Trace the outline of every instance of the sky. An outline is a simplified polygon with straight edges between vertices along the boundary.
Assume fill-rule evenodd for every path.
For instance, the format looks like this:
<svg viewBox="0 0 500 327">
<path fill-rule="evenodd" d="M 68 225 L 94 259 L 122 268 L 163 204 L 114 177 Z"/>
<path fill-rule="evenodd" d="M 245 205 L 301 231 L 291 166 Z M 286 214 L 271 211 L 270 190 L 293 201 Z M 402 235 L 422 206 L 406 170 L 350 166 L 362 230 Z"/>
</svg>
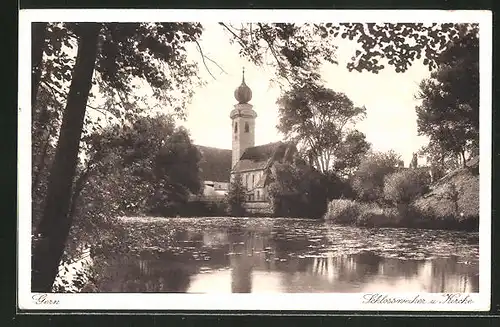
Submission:
<svg viewBox="0 0 500 327">
<path fill-rule="evenodd" d="M 256 145 L 263 144 L 284 139 L 275 128 L 278 122 L 278 110 L 276 101 L 280 95 L 280 88 L 269 82 L 273 76 L 272 67 L 257 67 L 239 56 L 237 45 L 231 45 L 225 31 L 217 25 L 205 25 L 200 44 L 205 55 L 216 62 L 224 69 L 225 73 L 207 60 L 207 65 L 215 79 L 210 74 L 202 63 L 201 56 L 196 49 L 191 50 L 188 55 L 190 59 L 199 62 L 200 77 L 205 81 L 204 85 L 197 88 L 191 102 L 187 107 L 187 120 L 180 123 L 189 129 L 194 144 L 231 149 L 231 121 L 228 115 L 236 103 L 233 92 L 240 85 L 244 66 L 246 84 L 251 88 L 253 96 L 250 102 L 257 113 L 256 126 Z M 335 91 L 344 93 L 358 106 L 366 106 L 368 116 L 355 127 L 364 133 L 374 150 L 381 151 L 393 150 L 401 154 L 406 166 L 411 159 L 413 153 L 427 143 L 427 138 L 417 135 L 417 129 L 415 107 L 418 103 L 414 97 L 418 90 L 418 85 L 421 80 L 429 76 L 429 71 L 422 63 L 416 62 L 406 73 L 396 73 L 391 66 L 376 74 L 365 72 L 349 72 L 345 65 L 354 53 L 356 45 L 349 41 L 339 40 L 337 55 L 338 65 L 325 64 L 321 71 L 325 86 Z"/>
</svg>

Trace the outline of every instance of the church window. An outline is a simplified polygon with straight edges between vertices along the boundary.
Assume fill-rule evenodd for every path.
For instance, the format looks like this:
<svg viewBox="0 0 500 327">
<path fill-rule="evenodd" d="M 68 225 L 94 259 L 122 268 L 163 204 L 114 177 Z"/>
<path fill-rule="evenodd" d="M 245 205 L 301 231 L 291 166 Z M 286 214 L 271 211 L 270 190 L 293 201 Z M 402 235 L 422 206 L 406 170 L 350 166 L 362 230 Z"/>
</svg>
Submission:
<svg viewBox="0 0 500 327">
<path fill-rule="evenodd" d="M 255 177 L 252 173 L 252 187 L 255 183 Z"/>
<path fill-rule="evenodd" d="M 238 126 L 237 122 L 235 122 L 234 127 L 234 133 L 237 133 L 238 131 Z"/>
<path fill-rule="evenodd" d="M 248 133 L 249 131 L 249 126 L 248 122 L 245 122 L 245 133 Z"/>
<path fill-rule="evenodd" d="M 257 189 L 256 194 L 256 200 L 260 200 L 260 193 Z"/>
</svg>

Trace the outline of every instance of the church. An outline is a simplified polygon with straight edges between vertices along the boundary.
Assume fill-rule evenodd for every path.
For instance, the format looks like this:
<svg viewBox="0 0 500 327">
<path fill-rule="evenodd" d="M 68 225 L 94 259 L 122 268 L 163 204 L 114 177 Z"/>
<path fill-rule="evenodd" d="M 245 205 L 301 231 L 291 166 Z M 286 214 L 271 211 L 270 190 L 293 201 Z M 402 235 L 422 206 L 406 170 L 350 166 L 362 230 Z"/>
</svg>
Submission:
<svg viewBox="0 0 500 327">
<path fill-rule="evenodd" d="M 294 144 L 282 142 L 276 142 L 255 146 L 255 135 L 257 114 L 250 102 L 252 98 L 252 91 L 246 84 L 243 70 L 242 82 L 233 93 L 237 102 L 229 115 L 231 126 L 232 150 L 201 146 L 197 146 L 201 154 L 200 167 L 200 176 L 204 183 L 203 197 L 208 200 L 222 199 L 228 193 L 230 182 L 236 174 L 240 174 L 243 185 L 246 190 L 246 200 L 245 207 L 250 212 L 267 212 L 270 208 L 267 190 L 274 163 L 291 160 L 296 151 Z"/>
</svg>

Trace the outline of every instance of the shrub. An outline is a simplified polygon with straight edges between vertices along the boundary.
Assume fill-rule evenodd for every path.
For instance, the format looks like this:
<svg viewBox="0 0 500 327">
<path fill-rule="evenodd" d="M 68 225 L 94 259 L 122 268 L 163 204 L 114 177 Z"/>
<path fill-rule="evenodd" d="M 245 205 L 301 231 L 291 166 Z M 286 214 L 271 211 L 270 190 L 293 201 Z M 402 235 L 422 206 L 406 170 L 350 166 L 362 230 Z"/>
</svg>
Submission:
<svg viewBox="0 0 500 327">
<path fill-rule="evenodd" d="M 383 208 L 376 203 L 373 202 L 369 203 L 357 202 L 352 200 L 341 199 L 337 200 L 333 200 L 329 203 L 327 212 L 325 215 L 325 219 L 332 222 L 340 224 L 347 224 L 370 227 L 393 226 L 399 224 L 401 220 L 401 217 L 397 209 L 393 208 Z"/>
<path fill-rule="evenodd" d="M 305 163 L 296 162 L 292 164 L 288 163 L 276 163 L 274 167 L 269 186 L 269 195 L 272 205 L 274 216 L 291 217 L 319 218 L 323 217 L 327 209 L 328 183 L 326 176 Z"/>
<path fill-rule="evenodd" d="M 396 204 L 404 204 L 409 203 L 427 191 L 430 181 L 430 177 L 427 171 L 418 169 L 406 169 L 386 176 L 384 183 L 384 198 L 389 201 Z"/>
<path fill-rule="evenodd" d="M 355 199 L 357 193 L 354 191 L 350 182 L 348 179 L 341 178 L 336 174 L 332 172 L 328 172 L 324 174 L 327 196 L 328 200 L 337 199 Z"/>
<path fill-rule="evenodd" d="M 352 186 L 357 194 L 358 198 L 364 201 L 378 201 L 383 199 L 383 194 L 384 180 L 385 176 L 395 171 L 400 163 L 400 156 L 390 150 L 388 153 L 374 153 L 364 158 L 361 163 L 358 170 L 354 175 L 352 181 Z"/>
<path fill-rule="evenodd" d="M 331 201 L 328 206 L 328 209 L 325 215 L 325 219 L 336 223 L 345 224 L 351 224 L 355 223 L 356 218 L 360 213 L 360 204 L 352 200 L 342 199 L 337 199 Z"/>
</svg>

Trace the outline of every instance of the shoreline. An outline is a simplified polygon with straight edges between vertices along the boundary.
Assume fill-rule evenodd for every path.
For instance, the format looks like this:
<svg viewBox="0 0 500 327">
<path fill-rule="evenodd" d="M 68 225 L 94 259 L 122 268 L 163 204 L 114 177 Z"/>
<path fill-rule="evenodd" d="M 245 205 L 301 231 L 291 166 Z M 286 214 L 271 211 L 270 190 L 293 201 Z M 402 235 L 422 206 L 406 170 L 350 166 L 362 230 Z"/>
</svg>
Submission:
<svg viewBox="0 0 500 327">
<path fill-rule="evenodd" d="M 368 224 L 361 225 L 349 223 L 343 223 L 324 218 L 320 219 L 308 218 L 282 217 L 245 216 L 240 217 L 228 216 L 220 216 L 208 217 L 204 216 L 182 217 L 141 216 L 121 216 L 116 219 L 122 222 L 159 222 L 169 220 L 186 220 L 209 219 L 232 220 L 250 220 L 254 219 L 270 221 L 275 220 L 306 221 L 310 222 L 325 223 L 335 226 L 345 227 L 366 228 L 383 229 L 381 228 L 402 229 L 410 229 L 433 230 L 452 231 L 478 233 L 478 226 L 474 226 L 474 228 L 467 227 L 465 223 L 456 222 L 448 225 L 449 227 L 446 226 L 447 223 L 438 222 L 438 223 L 431 222 L 415 223 L 409 223 L 372 225 Z"/>
</svg>

